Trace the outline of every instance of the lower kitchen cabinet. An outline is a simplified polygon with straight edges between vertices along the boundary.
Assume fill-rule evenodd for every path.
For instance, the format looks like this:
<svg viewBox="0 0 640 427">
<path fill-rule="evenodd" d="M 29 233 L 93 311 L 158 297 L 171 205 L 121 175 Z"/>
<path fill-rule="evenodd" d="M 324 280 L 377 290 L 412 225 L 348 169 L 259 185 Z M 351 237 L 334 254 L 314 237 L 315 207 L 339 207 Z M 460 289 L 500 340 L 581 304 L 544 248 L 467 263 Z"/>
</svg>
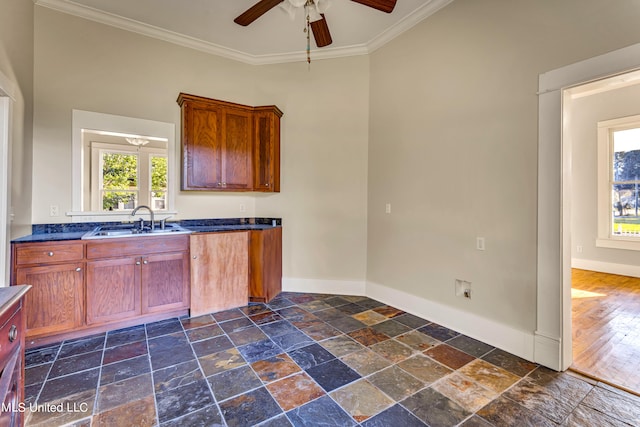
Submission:
<svg viewBox="0 0 640 427">
<path fill-rule="evenodd" d="M 141 293 L 142 314 L 147 314 L 190 308 L 189 263 L 188 252 L 183 252 L 148 255 L 142 258 Z"/>
<path fill-rule="evenodd" d="M 31 290 L 25 297 L 25 310 L 27 336 L 36 336 L 59 333 L 77 328 L 84 323 L 84 281 L 83 262 L 75 262 L 59 264 L 18 267 L 15 271 L 14 284 L 28 284 L 32 286 Z"/>
<path fill-rule="evenodd" d="M 196 316 L 208 313 L 246 305 L 248 301 L 249 277 L 249 262 L 248 258 L 249 236 L 249 231 L 225 232 L 192 234 L 190 238 L 191 268 L 191 316 Z"/>
<path fill-rule="evenodd" d="M 18 285 L 28 284 L 32 286 L 31 290 L 25 297 L 24 313 L 26 318 L 27 337 L 54 334 L 74 329 L 84 324 L 84 245 L 80 242 L 51 242 L 43 243 L 37 242 L 12 245 L 12 255 L 13 267 L 11 285 Z"/>
<path fill-rule="evenodd" d="M 275 227 L 259 230 L 254 230 L 250 231 L 250 279 L 249 296 L 251 301 L 256 302 L 268 302 L 281 292 L 282 272 L 282 227 Z"/>
<path fill-rule="evenodd" d="M 78 337 L 105 330 L 186 314 L 189 307 L 189 235 L 180 235 L 167 237 L 141 237 L 69 242 L 17 243 L 12 246 L 13 253 L 12 285 L 27 284 L 33 286 L 25 298 L 26 335 L 30 345 L 44 344 L 71 337 Z"/>
<path fill-rule="evenodd" d="M 91 325 L 130 318 L 141 314 L 141 260 L 137 257 L 120 258 L 91 261 L 87 263 L 87 324 Z"/>
<path fill-rule="evenodd" d="M 185 309 L 189 308 L 188 235 L 163 238 L 156 237 L 140 238 L 130 238 L 106 241 L 98 241 L 87 244 L 87 257 L 91 258 L 87 263 L 87 324 L 92 324 L 122 320 L 150 314 Z"/>
</svg>

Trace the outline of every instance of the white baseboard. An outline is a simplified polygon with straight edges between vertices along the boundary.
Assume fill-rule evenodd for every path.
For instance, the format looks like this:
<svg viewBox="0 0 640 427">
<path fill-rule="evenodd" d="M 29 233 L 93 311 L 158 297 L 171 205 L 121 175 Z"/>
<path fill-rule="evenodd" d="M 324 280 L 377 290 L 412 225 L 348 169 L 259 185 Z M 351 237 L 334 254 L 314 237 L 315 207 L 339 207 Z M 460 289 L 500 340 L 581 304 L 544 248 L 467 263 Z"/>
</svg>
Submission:
<svg viewBox="0 0 640 427">
<path fill-rule="evenodd" d="M 295 292 L 316 293 L 366 296 L 428 320 L 432 321 L 530 361 L 534 361 L 548 367 L 555 369 L 558 359 L 557 345 L 531 333 L 515 329 L 507 325 L 467 312 L 441 304 L 395 289 L 371 282 L 296 278 L 284 277 L 282 291 Z M 543 342 L 539 352 L 537 347 L 534 355 L 534 340 L 537 344 L 540 338 Z"/>
<path fill-rule="evenodd" d="M 435 302 L 388 287 L 367 281 L 366 288 L 366 295 L 374 299 L 425 319 L 432 321 L 515 355 L 530 361 L 534 361 L 534 334 L 519 330 L 483 317 Z"/>
<path fill-rule="evenodd" d="M 332 280 L 318 279 L 295 278 L 283 277 L 282 282 L 282 291 L 311 293 L 330 294 L 354 295 L 365 296 L 365 281 L 359 281 Z"/>
<path fill-rule="evenodd" d="M 619 264 L 592 260 L 572 258 L 571 263 L 572 268 L 587 270 L 633 277 L 640 277 L 640 266 L 638 265 Z"/>
<path fill-rule="evenodd" d="M 534 360 L 535 362 L 554 370 L 559 371 L 563 369 L 560 365 L 562 347 L 560 338 L 549 337 L 536 331 L 535 336 L 535 349 Z"/>
</svg>

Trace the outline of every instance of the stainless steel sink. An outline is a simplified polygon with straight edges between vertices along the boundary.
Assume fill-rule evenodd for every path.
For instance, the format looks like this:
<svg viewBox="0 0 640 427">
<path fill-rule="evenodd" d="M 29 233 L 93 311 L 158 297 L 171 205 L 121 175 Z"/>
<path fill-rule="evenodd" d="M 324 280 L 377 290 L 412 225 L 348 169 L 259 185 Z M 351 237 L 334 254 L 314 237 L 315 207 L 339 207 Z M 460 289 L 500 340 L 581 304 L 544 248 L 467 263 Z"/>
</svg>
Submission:
<svg viewBox="0 0 640 427">
<path fill-rule="evenodd" d="M 168 235 L 183 234 L 190 234 L 191 231 L 177 224 L 167 223 L 164 229 L 158 228 L 140 230 L 136 224 L 119 224 L 99 226 L 83 235 L 81 239 L 93 239 L 116 238 L 123 237 L 146 236 Z"/>
</svg>

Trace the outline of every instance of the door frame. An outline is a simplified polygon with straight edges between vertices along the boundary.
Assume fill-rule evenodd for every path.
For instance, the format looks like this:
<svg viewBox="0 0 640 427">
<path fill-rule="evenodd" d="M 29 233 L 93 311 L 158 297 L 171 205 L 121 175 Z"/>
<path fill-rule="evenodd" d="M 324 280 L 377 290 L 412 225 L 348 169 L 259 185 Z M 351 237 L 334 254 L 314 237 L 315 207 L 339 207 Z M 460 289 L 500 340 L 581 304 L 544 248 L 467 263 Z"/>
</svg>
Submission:
<svg viewBox="0 0 640 427">
<path fill-rule="evenodd" d="M 10 252 L 9 247 L 10 225 L 10 212 L 9 212 L 11 189 L 11 165 L 9 160 L 11 154 L 12 116 L 13 104 L 16 94 L 16 87 L 14 83 L 0 71 L 0 286 L 8 286 L 9 282 L 9 272 Z"/>
<path fill-rule="evenodd" d="M 535 334 L 534 358 L 537 363 L 559 371 L 565 370 L 572 364 L 571 282 L 571 141 L 563 138 L 565 90 L 575 86 L 640 69 L 640 43 L 544 73 L 539 76 L 538 141 L 538 191 L 537 276 L 537 322 Z"/>
</svg>

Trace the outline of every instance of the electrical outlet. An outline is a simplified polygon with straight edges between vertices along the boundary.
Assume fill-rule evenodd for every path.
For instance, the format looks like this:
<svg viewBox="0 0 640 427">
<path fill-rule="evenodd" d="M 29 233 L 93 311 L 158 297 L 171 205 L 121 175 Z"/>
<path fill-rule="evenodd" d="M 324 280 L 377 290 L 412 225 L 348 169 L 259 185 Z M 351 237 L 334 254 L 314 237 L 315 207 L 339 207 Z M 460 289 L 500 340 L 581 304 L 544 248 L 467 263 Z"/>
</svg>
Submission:
<svg viewBox="0 0 640 427">
<path fill-rule="evenodd" d="M 242 202 L 239 206 L 240 213 L 241 212 L 246 212 L 246 205 L 243 203 Z"/>
<path fill-rule="evenodd" d="M 471 298 L 471 282 L 459 279 L 455 279 L 455 295 L 459 297 Z"/>
<path fill-rule="evenodd" d="M 55 217 L 59 216 L 59 209 L 58 205 L 50 205 L 50 215 L 51 217 Z"/>
<path fill-rule="evenodd" d="M 390 203 L 386 203 L 385 208 L 385 213 L 390 214 L 391 212 L 391 205 Z"/>
<path fill-rule="evenodd" d="M 577 245 L 576 250 L 577 253 L 582 253 L 583 251 L 583 247 L 581 245 Z"/>
</svg>

